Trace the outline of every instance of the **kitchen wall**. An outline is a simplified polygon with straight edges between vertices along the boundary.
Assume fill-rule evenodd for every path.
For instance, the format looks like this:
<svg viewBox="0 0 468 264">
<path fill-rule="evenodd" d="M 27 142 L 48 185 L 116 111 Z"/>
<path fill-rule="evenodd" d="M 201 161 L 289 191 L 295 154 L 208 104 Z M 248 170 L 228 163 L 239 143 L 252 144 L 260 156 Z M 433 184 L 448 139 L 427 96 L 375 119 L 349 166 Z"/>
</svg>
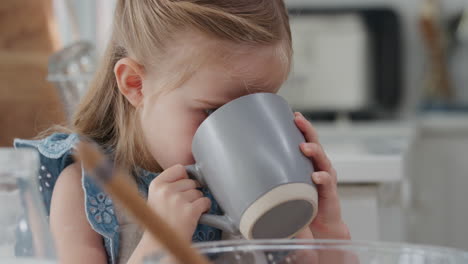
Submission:
<svg viewBox="0 0 468 264">
<path fill-rule="evenodd" d="M 24 0 L 24 1 L 9 0 L 0 2 L 0 123 L 0 147 L 11 147 L 15 137 L 30 138 L 35 136 L 41 131 L 56 123 L 63 122 L 62 106 L 57 93 L 53 86 L 46 81 L 48 56 L 58 48 L 55 38 L 54 30 L 50 27 L 49 16 L 52 5 L 51 1 Z"/>
</svg>

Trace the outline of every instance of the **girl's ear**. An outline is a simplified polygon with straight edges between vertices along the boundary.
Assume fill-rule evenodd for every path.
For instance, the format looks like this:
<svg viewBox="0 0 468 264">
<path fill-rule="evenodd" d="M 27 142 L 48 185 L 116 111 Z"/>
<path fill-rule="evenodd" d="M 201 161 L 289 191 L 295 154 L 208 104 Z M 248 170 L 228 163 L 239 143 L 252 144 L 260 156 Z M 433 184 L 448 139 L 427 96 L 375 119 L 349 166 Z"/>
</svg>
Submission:
<svg viewBox="0 0 468 264">
<path fill-rule="evenodd" d="M 143 67 L 134 60 L 130 58 L 121 58 L 116 64 L 114 68 L 114 72 L 117 82 L 118 87 L 120 91 L 127 99 L 135 107 L 139 106 L 143 99 L 142 87 L 143 79 Z"/>
</svg>

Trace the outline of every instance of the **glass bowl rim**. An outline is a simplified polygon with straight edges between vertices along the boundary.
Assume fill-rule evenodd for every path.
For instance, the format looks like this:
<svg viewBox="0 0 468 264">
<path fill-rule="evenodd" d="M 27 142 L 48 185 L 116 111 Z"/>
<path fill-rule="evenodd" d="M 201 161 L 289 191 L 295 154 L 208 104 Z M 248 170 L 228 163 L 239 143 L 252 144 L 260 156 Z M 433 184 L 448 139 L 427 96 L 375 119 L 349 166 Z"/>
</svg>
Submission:
<svg viewBox="0 0 468 264">
<path fill-rule="evenodd" d="M 421 253 L 432 255 L 458 255 L 468 259 L 468 252 L 461 249 L 439 246 L 415 244 L 406 242 L 399 243 L 395 242 L 351 240 L 303 239 L 276 239 L 272 240 L 230 240 L 193 243 L 193 247 L 203 253 L 214 253 L 227 252 L 241 250 L 280 250 L 317 249 L 340 249 L 344 250 L 349 249 L 358 252 L 380 252 L 395 253 L 399 252 L 404 253 Z"/>
</svg>

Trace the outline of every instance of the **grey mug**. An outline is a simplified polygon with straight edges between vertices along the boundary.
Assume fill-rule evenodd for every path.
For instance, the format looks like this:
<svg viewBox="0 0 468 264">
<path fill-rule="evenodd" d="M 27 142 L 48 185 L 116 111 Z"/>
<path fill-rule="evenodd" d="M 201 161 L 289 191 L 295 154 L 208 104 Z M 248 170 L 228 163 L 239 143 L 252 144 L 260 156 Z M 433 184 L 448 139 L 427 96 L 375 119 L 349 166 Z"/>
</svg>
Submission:
<svg viewBox="0 0 468 264">
<path fill-rule="evenodd" d="M 208 187 L 225 214 L 221 216 L 207 214 L 203 214 L 199 222 L 235 234 L 241 233 L 246 239 L 261 239 L 290 238 L 312 221 L 316 214 L 318 208 L 316 188 L 310 177 L 314 170 L 311 160 L 303 155 L 298 145 L 306 140 L 295 124 L 293 112 L 286 101 L 280 96 L 270 93 L 255 93 L 238 98 L 224 105 L 211 114 L 200 126 L 195 133 L 192 145 L 192 151 L 196 163 L 186 167 L 188 173 L 203 185 Z"/>
</svg>

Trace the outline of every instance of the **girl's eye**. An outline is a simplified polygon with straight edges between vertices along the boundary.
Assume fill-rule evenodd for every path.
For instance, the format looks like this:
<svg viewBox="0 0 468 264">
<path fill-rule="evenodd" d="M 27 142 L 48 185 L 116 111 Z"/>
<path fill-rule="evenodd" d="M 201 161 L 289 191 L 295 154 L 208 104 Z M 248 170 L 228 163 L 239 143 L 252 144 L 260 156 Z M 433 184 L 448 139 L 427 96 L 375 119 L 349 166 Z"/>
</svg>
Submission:
<svg viewBox="0 0 468 264">
<path fill-rule="evenodd" d="M 206 109 L 205 111 L 207 115 L 210 115 L 218 109 L 219 108 L 214 108 L 212 109 Z"/>
</svg>

